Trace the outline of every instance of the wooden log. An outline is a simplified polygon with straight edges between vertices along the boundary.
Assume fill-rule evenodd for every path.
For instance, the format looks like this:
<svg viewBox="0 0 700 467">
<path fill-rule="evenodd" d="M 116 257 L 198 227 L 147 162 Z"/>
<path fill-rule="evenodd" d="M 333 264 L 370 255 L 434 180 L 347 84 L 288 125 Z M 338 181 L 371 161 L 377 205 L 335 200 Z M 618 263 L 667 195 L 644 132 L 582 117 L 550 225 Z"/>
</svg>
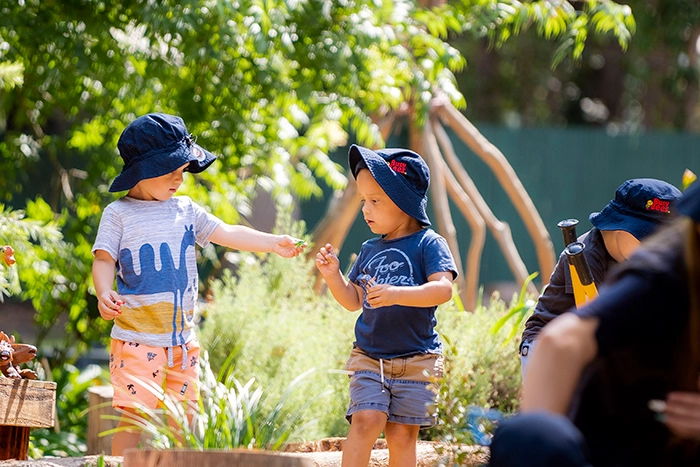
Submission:
<svg viewBox="0 0 700 467">
<path fill-rule="evenodd" d="M 55 418 L 55 410 L 56 384 L 52 382 L 7 378 L 0 378 L 0 460 L 14 459 L 26 460 L 28 456 L 29 428 L 49 428 L 54 426 Z"/>
<path fill-rule="evenodd" d="M 199 467 L 217 467 L 221 466 L 236 467 L 314 467 L 314 461 L 294 454 L 265 451 L 254 451 L 241 449 L 226 451 L 165 450 L 141 449 L 129 449 L 124 452 L 124 467 L 191 467 L 195 465 Z"/>
<path fill-rule="evenodd" d="M 119 416 L 120 414 L 112 407 L 113 389 L 111 385 L 97 386 L 88 389 L 88 401 L 89 407 L 88 412 L 87 455 L 98 454 L 110 454 L 113 435 L 104 436 L 100 436 L 100 433 L 115 428 L 119 421 L 115 419 L 107 418 L 109 416 Z"/>
</svg>

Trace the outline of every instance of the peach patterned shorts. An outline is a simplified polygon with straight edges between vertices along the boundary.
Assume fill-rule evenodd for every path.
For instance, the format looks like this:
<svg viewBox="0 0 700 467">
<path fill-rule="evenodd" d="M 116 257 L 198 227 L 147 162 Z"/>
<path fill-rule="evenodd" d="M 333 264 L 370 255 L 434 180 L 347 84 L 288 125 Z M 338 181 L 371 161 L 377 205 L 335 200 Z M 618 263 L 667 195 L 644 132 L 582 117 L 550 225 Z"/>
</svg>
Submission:
<svg viewBox="0 0 700 467">
<path fill-rule="evenodd" d="M 186 357 L 181 346 L 172 347 L 174 366 L 168 368 L 168 347 L 154 347 L 115 339 L 111 339 L 110 356 L 110 373 L 114 394 L 112 405 L 116 408 L 132 408 L 143 406 L 153 409 L 158 408 L 161 404 L 163 390 L 177 400 L 197 400 L 199 392 L 199 378 L 200 374 L 199 361 L 200 347 L 196 337 L 186 344 Z M 185 358 L 183 371 L 183 355 Z"/>
</svg>

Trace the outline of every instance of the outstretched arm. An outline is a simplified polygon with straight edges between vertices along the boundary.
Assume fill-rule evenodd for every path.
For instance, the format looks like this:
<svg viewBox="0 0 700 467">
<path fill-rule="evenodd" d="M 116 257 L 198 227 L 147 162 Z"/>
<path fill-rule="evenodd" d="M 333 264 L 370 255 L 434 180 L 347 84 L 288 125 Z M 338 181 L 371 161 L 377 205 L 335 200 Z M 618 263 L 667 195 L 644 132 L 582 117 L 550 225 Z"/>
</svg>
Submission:
<svg viewBox="0 0 700 467">
<path fill-rule="evenodd" d="M 316 256 L 315 264 L 323 276 L 328 287 L 335 299 L 345 308 L 350 311 L 355 311 L 362 307 L 363 290 L 358 286 L 349 282 L 345 279 L 340 271 L 339 261 L 335 251 L 331 244 L 327 244 L 320 249 Z"/>
<path fill-rule="evenodd" d="M 526 370 L 523 388 L 523 397 L 521 407 L 523 412 L 543 410 L 564 414 L 568 409 L 576 387 L 586 366 L 594 359 L 597 353 L 597 343 L 594 335 L 598 325 L 598 320 L 594 318 L 582 318 L 572 313 L 565 313 L 549 323 L 539 336 Z"/>
<path fill-rule="evenodd" d="M 232 225 L 223 223 L 216 228 L 209 238 L 211 242 L 230 248 L 246 251 L 255 252 L 273 252 L 285 258 L 290 258 L 298 256 L 304 249 L 306 245 L 299 239 L 294 238 L 288 235 L 278 235 L 262 232 L 245 226 L 237 225 Z"/>
</svg>

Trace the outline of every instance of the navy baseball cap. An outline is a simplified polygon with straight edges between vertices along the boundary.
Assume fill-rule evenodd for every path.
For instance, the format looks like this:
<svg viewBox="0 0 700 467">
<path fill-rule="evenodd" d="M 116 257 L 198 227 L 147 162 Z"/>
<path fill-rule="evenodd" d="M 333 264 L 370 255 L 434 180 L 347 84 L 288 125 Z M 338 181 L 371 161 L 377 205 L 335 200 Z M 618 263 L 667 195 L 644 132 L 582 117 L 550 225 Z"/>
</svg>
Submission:
<svg viewBox="0 0 700 467">
<path fill-rule="evenodd" d="M 351 145 L 349 152 L 349 166 L 355 178 L 360 169 L 367 168 L 383 190 L 396 205 L 404 212 L 419 221 L 422 226 L 427 226 L 431 224 L 426 212 L 427 200 L 427 193 L 430 181 L 430 173 L 427 165 L 420 155 L 407 149 L 383 149 L 375 151 L 358 145 Z"/>
<path fill-rule="evenodd" d="M 137 118 L 127 126 L 120 136 L 118 143 L 119 152 L 124 162 L 124 166 L 121 173 L 116 177 L 109 189 L 110 193 L 132 189 L 141 180 L 158 177 L 174 171 L 188 162 L 190 164 L 185 170 L 194 173 L 198 173 L 204 170 L 213 163 L 216 157 L 195 143 L 196 138 L 188 133 L 184 122 L 181 117 L 160 113 L 154 113 Z"/>
<path fill-rule="evenodd" d="M 662 224 L 671 218 L 676 202 L 681 196 L 680 190 L 668 183 L 660 180 L 648 178 L 626 180 L 616 191 L 615 196 L 602 211 L 593 213 L 589 217 L 590 222 L 601 231 L 610 230 L 620 230 L 627 231 L 640 241 L 652 233 Z"/>
<path fill-rule="evenodd" d="M 690 217 L 695 223 L 700 223 L 700 179 L 692 184 L 684 191 L 682 196 L 676 205 L 676 211 L 680 214 Z"/>
</svg>

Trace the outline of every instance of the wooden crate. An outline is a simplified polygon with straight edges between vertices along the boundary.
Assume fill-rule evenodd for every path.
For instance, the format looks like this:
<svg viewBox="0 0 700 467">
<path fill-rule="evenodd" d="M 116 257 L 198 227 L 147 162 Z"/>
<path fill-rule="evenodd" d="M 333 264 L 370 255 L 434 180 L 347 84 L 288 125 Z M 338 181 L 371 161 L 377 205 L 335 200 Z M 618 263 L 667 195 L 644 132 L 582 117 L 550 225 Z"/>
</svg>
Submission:
<svg viewBox="0 0 700 467">
<path fill-rule="evenodd" d="M 56 383 L 52 382 L 23 379 L 0 378 L 0 425 L 39 428 L 49 428 L 54 426 L 55 418 Z"/>
<path fill-rule="evenodd" d="M 0 381 L 0 460 L 12 459 L 27 460 L 28 454 L 29 428 L 50 428 L 54 426 L 55 416 L 56 384 L 52 382 L 7 378 L 2 377 Z"/>
</svg>

